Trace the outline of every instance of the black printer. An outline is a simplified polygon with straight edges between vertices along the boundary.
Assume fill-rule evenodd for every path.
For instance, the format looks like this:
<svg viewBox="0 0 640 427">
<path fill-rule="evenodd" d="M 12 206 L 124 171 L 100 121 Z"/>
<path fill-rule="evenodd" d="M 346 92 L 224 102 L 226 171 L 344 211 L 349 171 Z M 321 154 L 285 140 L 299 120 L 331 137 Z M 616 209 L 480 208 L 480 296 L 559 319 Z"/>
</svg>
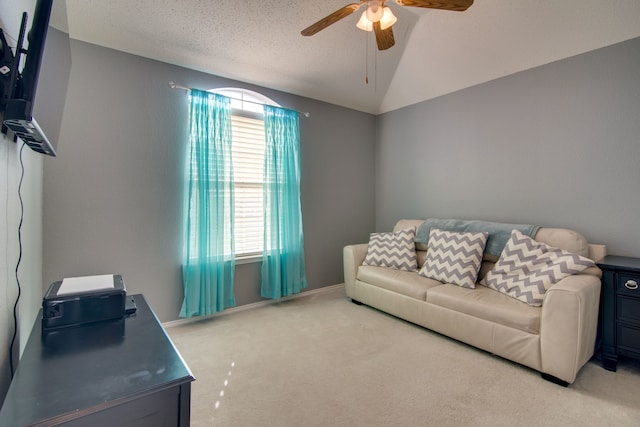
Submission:
<svg viewBox="0 0 640 427">
<path fill-rule="evenodd" d="M 121 275 L 102 275 L 98 276 L 75 277 L 52 283 L 43 298 L 42 307 L 42 326 L 43 330 L 73 326 L 96 322 L 124 318 L 126 306 L 126 288 Z"/>
</svg>

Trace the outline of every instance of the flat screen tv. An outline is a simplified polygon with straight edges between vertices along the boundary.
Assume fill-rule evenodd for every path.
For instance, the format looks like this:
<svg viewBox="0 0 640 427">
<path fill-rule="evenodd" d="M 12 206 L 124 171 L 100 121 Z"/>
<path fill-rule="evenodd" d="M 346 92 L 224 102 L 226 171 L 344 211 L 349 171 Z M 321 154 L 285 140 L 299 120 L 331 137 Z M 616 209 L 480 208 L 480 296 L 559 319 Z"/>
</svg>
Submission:
<svg viewBox="0 0 640 427">
<path fill-rule="evenodd" d="M 28 44 L 27 49 L 20 49 L 16 51 L 13 63 L 16 70 L 20 62 L 20 54 L 27 54 L 22 72 L 16 71 L 11 87 L 10 94 L 4 105 L 3 124 L 34 151 L 51 156 L 55 156 L 60 130 L 70 70 L 70 48 L 68 34 L 48 26 L 54 0 L 37 0 L 35 7 L 32 24 L 27 36 Z M 38 97 L 36 100 L 36 90 L 38 90 Z M 23 28 L 26 21 L 23 17 Z M 25 32 L 21 27 L 21 33 Z"/>
</svg>

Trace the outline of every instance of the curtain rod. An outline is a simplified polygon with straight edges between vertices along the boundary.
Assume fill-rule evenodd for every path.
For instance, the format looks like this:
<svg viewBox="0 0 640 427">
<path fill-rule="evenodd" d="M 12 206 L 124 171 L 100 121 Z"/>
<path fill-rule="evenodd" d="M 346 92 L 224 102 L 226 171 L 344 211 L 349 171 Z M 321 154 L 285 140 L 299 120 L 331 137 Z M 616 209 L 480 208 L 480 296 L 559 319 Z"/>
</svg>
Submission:
<svg viewBox="0 0 640 427">
<path fill-rule="evenodd" d="M 185 91 L 189 92 L 193 89 L 185 86 L 179 85 L 172 81 L 171 80 L 168 84 L 170 88 L 175 89 L 185 90 Z M 243 99 L 224 95 L 231 99 L 254 104 L 259 105 L 269 105 L 264 103 L 253 101 Z M 295 110 L 296 111 L 300 114 L 306 117 L 310 117 L 310 113 L 308 112 L 303 112 Z"/>
</svg>

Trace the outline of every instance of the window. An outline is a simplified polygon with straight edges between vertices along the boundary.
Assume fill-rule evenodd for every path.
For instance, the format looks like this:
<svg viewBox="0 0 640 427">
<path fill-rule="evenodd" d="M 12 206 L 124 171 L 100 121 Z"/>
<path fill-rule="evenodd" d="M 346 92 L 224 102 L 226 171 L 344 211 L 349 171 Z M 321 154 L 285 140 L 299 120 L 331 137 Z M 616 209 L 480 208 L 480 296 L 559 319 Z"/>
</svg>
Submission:
<svg viewBox="0 0 640 427">
<path fill-rule="evenodd" d="M 261 255 L 263 250 L 264 219 L 263 198 L 263 175 L 265 148 L 265 134 L 262 104 L 278 105 L 271 100 L 257 93 L 241 89 L 232 89 L 225 88 L 210 91 L 232 98 L 232 151 L 235 195 L 234 212 L 235 219 L 234 232 L 235 253 L 237 258 L 248 258 Z"/>
<path fill-rule="evenodd" d="M 214 312 L 235 305 L 233 293 L 234 268 L 237 261 L 249 262 L 261 257 L 261 296 L 275 299 L 298 293 L 307 286 L 304 259 L 304 244 L 300 190 L 300 134 L 298 111 L 264 104 L 262 116 L 254 111 L 236 108 L 234 113 L 230 97 L 192 89 L 189 105 L 189 148 L 185 198 L 185 236 L 183 272 L 185 295 L 181 315 L 188 316 Z M 253 104 L 243 96 L 239 104 Z M 232 251 L 230 246 L 236 246 L 238 240 L 239 251 Z M 256 172 L 262 169 L 265 178 L 261 178 Z M 259 244 L 264 238 L 264 248 Z"/>
</svg>

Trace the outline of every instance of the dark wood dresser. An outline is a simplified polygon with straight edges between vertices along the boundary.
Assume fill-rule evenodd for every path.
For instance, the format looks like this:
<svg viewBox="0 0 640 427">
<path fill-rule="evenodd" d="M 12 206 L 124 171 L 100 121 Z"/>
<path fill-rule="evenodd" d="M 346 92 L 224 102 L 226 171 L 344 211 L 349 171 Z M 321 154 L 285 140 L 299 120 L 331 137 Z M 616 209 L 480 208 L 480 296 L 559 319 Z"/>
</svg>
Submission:
<svg viewBox="0 0 640 427">
<path fill-rule="evenodd" d="M 31 426 L 84 426 L 157 427 L 190 426 L 190 393 L 192 374 L 142 295 L 133 295 L 138 312 L 123 319 L 96 323 L 42 333 L 42 311 L 38 316 L 0 412 L 0 426 L 14 427 Z"/>
<path fill-rule="evenodd" d="M 640 359 L 640 259 L 636 258 L 617 256 L 607 256 L 597 263 L 603 273 L 602 282 L 600 324 L 601 357 L 604 368 L 612 371 L 616 370 L 618 357 L 622 356 Z"/>
</svg>

